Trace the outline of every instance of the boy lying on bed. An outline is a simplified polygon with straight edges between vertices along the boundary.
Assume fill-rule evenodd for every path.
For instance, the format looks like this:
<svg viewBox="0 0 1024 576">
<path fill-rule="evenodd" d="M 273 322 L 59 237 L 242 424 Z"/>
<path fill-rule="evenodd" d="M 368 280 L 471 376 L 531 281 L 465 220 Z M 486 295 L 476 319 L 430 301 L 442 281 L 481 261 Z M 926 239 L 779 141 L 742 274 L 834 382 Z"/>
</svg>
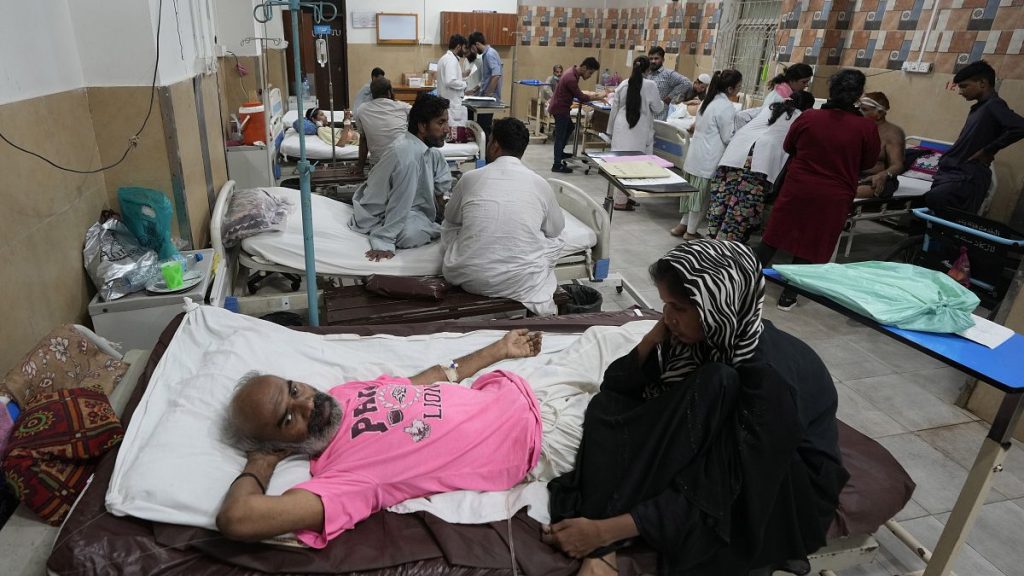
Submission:
<svg viewBox="0 0 1024 576">
<path fill-rule="evenodd" d="M 229 489 L 216 519 L 219 530 L 230 539 L 256 541 L 291 532 L 306 545 L 317 548 L 377 511 L 411 498 L 464 489 L 489 491 L 508 489 L 524 479 L 539 461 L 542 429 L 539 406 L 528 384 L 517 375 L 500 370 L 482 374 L 469 389 L 453 384 L 501 360 L 536 356 L 541 350 L 541 335 L 522 329 L 509 332 L 500 340 L 443 367 L 438 364 L 410 378 L 383 376 L 369 382 L 348 382 L 323 393 L 305 384 L 269 375 L 250 374 L 243 377 L 228 408 L 224 425 L 226 441 L 247 454 L 247 463 Z M 267 496 L 264 491 L 277 464 L 288 455 L 309 455 L 311 478 L 278 496 Z"/>
</svg>

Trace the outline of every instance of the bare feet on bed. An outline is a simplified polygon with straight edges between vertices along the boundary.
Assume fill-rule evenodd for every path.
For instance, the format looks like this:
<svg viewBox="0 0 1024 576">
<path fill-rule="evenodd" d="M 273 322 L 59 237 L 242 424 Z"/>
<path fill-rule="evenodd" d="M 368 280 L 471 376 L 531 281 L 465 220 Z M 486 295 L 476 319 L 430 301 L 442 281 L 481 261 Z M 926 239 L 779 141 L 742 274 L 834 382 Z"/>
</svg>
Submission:
<svg viewBox="0 0 1024 576">
<path fill-rule="evenodd" d="M 365 253 L 365 256 L 371 261 L 378 262 L 382 260 L 386 260 L 395 256 L 394 252 L 386 250 L 370 250 Z"/>
<path fill-rule="evenodd" d="M 579 576 L 610 576 L 618 574 L 618 570 L 616 558 L 616 554 L 613 552 L 602 557 L 596 558 L 587 558 L 583 559 L 580 569 L 577 574 Z"/>
</svg>

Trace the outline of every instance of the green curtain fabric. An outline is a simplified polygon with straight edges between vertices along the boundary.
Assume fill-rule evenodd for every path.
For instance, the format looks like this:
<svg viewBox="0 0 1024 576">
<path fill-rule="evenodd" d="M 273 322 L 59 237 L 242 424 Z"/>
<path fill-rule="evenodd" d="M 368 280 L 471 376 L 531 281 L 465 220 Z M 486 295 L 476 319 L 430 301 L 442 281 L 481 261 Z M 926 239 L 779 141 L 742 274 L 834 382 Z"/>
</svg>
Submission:
<svg viewBox="0 0 1024 576">
<path fill-rule="evenodd" d="M 778 265 L 774 267 L 787 281 L 796 286 L 839 302 L 845 306 L 882 324 L 910 330 L 943 333 L 955 333 L 973 326 L 971 314 L 979 304 L 979 298 L 944 273 L 907 264 L 889 262 L 869 261 L 848 264 L 794 265 Z"/>
</svg>

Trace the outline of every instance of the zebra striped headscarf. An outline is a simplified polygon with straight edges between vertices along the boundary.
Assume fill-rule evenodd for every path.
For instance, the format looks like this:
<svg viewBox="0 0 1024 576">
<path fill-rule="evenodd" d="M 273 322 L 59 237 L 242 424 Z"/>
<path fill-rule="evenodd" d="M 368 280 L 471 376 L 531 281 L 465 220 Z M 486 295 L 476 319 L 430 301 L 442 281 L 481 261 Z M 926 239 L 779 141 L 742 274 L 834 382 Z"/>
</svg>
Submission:
<svg viewBox="0 0 1024 576">
<path fill-rule="evenodd" d="M 750 248 L 737 242 L 704 239 L 682 243 L 661 259 L 669 262 L 680 274 L 686 293 L 698 310 L 705 336 L 704 341 L 691 345 L 683 343 L 673 337 L 668 351 L 661 356 L 661 390 L 647 390 L 647 396 L 654 396 L 684 379 L 691 372 L 707 362 L 719 362 L 735 366 L 754 356 L 762 330 L 762 308 L 764 296 L 764 280 L 760 263 Z"/>
</svg>

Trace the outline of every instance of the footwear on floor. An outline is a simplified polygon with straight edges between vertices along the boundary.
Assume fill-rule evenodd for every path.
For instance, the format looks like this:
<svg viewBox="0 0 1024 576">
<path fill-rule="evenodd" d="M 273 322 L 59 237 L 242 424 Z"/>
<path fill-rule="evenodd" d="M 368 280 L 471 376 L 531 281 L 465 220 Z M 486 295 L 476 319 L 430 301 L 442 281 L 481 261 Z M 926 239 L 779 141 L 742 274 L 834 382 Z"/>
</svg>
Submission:
<svg viewBox="0 0 1024 576">
<path fill-rule="evenodd" d="M 635 203 L 630 203 L 628 202 L 623 204 L 614 204 L 612 209 L 619 211 L 635 211 Z"/>
<path fill-rule="evenodd" d="M 692 233 L 692 234 L 687 232 L 683 236 L 683 240 L 685 241 L 689 241 L 693 240 L 702 239 L 703 237 L 701 234 L 697 233 Z"/>
<path fill-rule="evenodd" d="M 686 233 L 686 225 L 678 224 L 670 230 L 670 234 L 677 237 L 683 237 Z"/>
<path fill-rule="evenodd" d="M 777 304 L 777 308 L 782 311 L 787 311 L 793 308 L 797 301 L 797 295 L 784 291 L 779 297 Z"/>
<path fill-rule="evenodd" d="M 552 172 L 561 173 L 572 173 L 573 171 L 572 169 L 564 165 L 554 165 L 551 170 Z"/>
</svg>

